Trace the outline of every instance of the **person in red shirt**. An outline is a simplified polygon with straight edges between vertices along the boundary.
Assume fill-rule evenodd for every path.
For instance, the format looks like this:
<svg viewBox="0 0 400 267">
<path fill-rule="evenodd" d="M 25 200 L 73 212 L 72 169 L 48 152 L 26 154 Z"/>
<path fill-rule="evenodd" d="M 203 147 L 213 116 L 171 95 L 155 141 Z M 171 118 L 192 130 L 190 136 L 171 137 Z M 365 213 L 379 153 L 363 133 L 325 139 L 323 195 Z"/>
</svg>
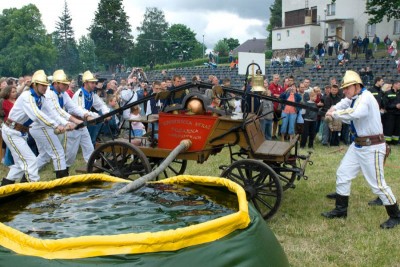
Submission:
<svg viewBox="0 0 400 267">
<path fill-rule="evenodd" d="M 278 98 L 285 90 L 278 84 L 280 79 L 280 78 L 279 74 L 274 74 L 273 76 L 273 80 L 269 86 L 269 88 L 268 88 L 271 92 L 271 96 Z M 274 102 L 274 114 L 273 123 L 272 138 L 274 139 L 278 139 L 277 135 L 277 131 L 279 122 L 279 118 L 281 117 L 281 106 L 278 102 Z"/>
<path fill-rule="evenodd" d="M 8 117 L 9 113 L 15 102 L 17 98 L 17 90 L 15 86 L 10 85 L 3 89 L 2 93 L 4 100 L 2 104 L 2 108 L 4 111 L 4 121 L 6 121 Z"/>
<path fill-rule="evenodd" d="M 288 88 L 293 86 L 294 82 L 294 77 L 292 76 L 288 76 L 290 77 L 285 78 L 285 80 L 283 88 L 285 92 L 286 92 Z"/>
<path fill-rule="evenodd" d="M 71 100 L 74 94 L 74 92 L 76 85 L 76 84 L 75 80 L 71 80 L 69 84 L 69 88 L 66 91 L 66 93 L 70 96 Z"/>
<path fill-rule="evenodd" d="M 9 85 L 4 88 L 1 93 L 1 98 L 2 96 L 3 100 L 1 107 L 4 113 L 4 121 L 6 121 L 9 115 L 10 111 L 14 105 L 15 102 L 17 98 L 17 89 L 14 85 Z M 3 150 L 2 149 L 3 153 L 4 154 L 0 155 L 3 160 L 4 157 L 4 164 L 7 166 L 14 164 L 13 159 L 12 161 L 12 156 L 9 150 L 6 146 L 5 142 L 2 142 Z"/>
</svg>

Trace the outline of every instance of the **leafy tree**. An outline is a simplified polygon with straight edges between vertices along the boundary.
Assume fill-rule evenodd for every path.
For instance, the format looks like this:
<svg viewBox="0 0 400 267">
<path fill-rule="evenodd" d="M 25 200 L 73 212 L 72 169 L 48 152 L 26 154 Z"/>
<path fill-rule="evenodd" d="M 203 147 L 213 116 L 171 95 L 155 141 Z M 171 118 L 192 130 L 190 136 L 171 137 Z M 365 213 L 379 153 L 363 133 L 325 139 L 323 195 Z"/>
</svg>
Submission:
<svg viewBox="0 0 400 267">
<path fill-rule="evenodd" d="M 375 24 L 381 22 L 383 19 L 385 15 L 388 23 L 390 19 L 400 19 L 400 0 L 368 0 L 370 1 L 366 1 L 366 13 L 370 15 L 371 16 L 369 19 L 369 24 Z"/>
<path fill-rule="evenodd" d="M 203 44 L 199 42 L 198 42 L 194 48 L 192 53 L 193 57 L 190 59 L 200 58 L 204 58 L 203 51 Z M 204 48 L 204 52 L 205 52 L 207 48 L 205 45 Z"/>
<path fill-rule="evenodd" d="M 47 34 L 44 26 L 41 20 L 41 15 L 37 7 L 33 4 L 29 4 L 19 9 L 14 8 L 8 9 L 4 9 L 0 17 L 0 29 L 2 29 L 0 36 L 0 72 L 2 76 L 12 76 L 17 77 L 23 75 L 30 74 L 39 69 L 43 69 L 48 72 L 53 70 L 56 57 L 56 49 L 52 43 L 51 36 Z"/>
<path fill-rule="evenodd" d="M 201 57 L 202 51 L 202 45 L 197 41 L 195 37 L 195 33 L 189 28 L 185 25 L 181 24 L 174 24 L 168 29 L 167 34 L 168 45 L 167 48 L 170 53 L 167 53 L 172 56 L 172 61 L 178 58 L 184 61 L 187 60 L 192 60 L 190 59 Z"/>
<path fill-rule="evenodd" d="M 99 0 L 98 9 L 95 13 L 95 17 L 92 24 L 89 29 L 91 38 L 94 42 L 95 46 L 95 53 L 101 63 L 109 66 L 109 69 L 113 71 L 116 65 L 123 62 L 125 57 L 132 51 L 133 43 L 133 38 L 127 16 L 122 5 L 122 0 Z"/>
<path fill-rule="evenodd" d="M 368 23 L 371 24 L 376 24 L 382 22 L 383 18 L 386 16 L 387 21 L 389 22 L 392 18 L 396 19 L 400 19 L 400 0 L 369 0 L 367 1 L 366 2 L 366 13 L 371 16 L 369 19 Z M 333 0 L 330 2 L 335 3 L 336 1 L 337 0 Z"/>
<path fill-rule="evenodd" d="M 69 13 L 69 11 L 66 0 L 64 2 L 64 9 L 62 14 L 59 18 L 59 20 L 56 24 L 56 30 L 53 34 L 54 38 L 53 39 L 58 51 L 57 68 L 62 68 L 68 73 L 77 73 L 79 70 L 79 55 L 77 47 L 74 36 L 74 32 L 72 28 L 71 23 L 72 19 Z"/>
<path fill-rule="evenodd" d="M 164 12 L 155 7 L 151 8 L 146 8 L 146 11 L 144 15 L 144 19 L 141 24 L 141 26 L 136 28 L 140 32 L 137 38 L 137 43 L 135 49 L 135 63 L 139 66 L 148 65 L 151 61 L 155 64 L 165 63 L 169 61 L 171 57 L 172 52 L 165 41 L 167 36 L 168 24 L 165 20 Z"/>
<path fill-rule="evenodd" d="M 222 39 L 228 44 L 229 50 L 232 50 L 238 47 L 240 44 L 238 39 L 228 38 L 230 39 L 224 38 Z"/>
<path fill-rule="evenodd" d="M 227 42 L 223 39 L 217 42 L 214 48 L 214 51 L 219 52 L 219 57 L 228 56 L 229 52 L 229 46 Z"/>
<path fill-rule="evenodd" d="M 93 41 L 88 34 L 87 36 L 83 36 L 79 39 L 77 48 L 79 53 L 80 63 L 80 71 L 84 71 L 88 69 L 95 71 L 98 71 L 99 67 L 97 64 L 98 59 L 97 58 L 95 54 L 95 46 Z"/>
<path fill-rule="evenodd" d="M 282 27 L 282 0 L 275 0 L 274 4 L 269 8 L 271 14 L 269 23 L 267 27 L 267 30 L 269 34 L 266 43 L 267 48 L 270 49 L 272 48 L 272 30 L 278 27 Z"/>
</svg>

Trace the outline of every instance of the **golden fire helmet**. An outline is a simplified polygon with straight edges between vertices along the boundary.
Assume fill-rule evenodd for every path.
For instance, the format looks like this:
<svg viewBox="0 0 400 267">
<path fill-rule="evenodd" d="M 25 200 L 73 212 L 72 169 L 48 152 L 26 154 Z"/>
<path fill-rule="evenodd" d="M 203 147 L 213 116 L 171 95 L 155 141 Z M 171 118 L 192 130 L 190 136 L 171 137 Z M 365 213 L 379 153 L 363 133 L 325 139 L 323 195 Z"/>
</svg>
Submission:
<svg viewBox="0 0 400 267">
<path fill-rule="evenodd" d="M 356 71 L 347 70 L 343 78 L 342 84 L 341 85 L 341 89 L 343 89 L 351 85 L 356 84 L 361 84 L 363 87 L 363 83 L 358 73 L 354 72 Z"/>
<path fill-rule="evenodd" d="M 83 83 L 88 82 L 96 82 L 99 80 L 89 71 L 87 71 L 83 73 L 82 80 Z"/>
<path fill-rule="evenodd" d="M 67 76 L 64 72 L 63 70 L 56 70 L 53 74 L 53 82 L 56 82 L 65 84 L 69 85 L 70 81 L 68 80 Z"/>
<path fill-rule="evenodd" d="M 49 86 L 49 82 L 48 81 L 47 76 L 44 71 L 45 70 L 39 70 L 35 72 L 32 77 L 32 83 L 36 83 L 41 84 L 47 86 Z"/>
</svg>

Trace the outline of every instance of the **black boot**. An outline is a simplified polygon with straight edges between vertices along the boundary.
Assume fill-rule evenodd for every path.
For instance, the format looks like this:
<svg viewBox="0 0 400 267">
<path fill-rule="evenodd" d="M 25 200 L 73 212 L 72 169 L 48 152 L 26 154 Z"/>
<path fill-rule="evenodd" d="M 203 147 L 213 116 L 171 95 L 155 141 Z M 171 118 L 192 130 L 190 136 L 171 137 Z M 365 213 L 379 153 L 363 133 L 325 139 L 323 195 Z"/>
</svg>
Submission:
<svg viewBox="0 0 400 267">
<path fill-rule="evenodd" d="M 28 181 L 26 178 L 25 174 L 24 174 L 20 181 L 20 183 L 27 183 Z"/>
<path fill-rule="evenodd" d="M 325 196 L 329 199 L 336 199 L 338 195 L 335 191 L 334 193 L 330 193 Z"/>
<path fill-rule="evenodd" d="M 383 204 L 382 200 L 378 197 L 377 198 L 368 202 L 368 205 L 373 206 L 382 206 Z"/>
<path fill-rule="evenodd" d="M 56 179 L 57 179 L 69 176 L 68 169 L 63 170 L 55 171 L 56 173 Z"/>
<path fill-rule="evenodd" d="M 389 219 L 380 225 L 381 228 L 384 229 L 389 229 L 393 228 L 397 225 L 400 224 L 400 212 L 397 203 L 396 204 L 385 206 L 388 216 L 389 214 Z"/>
<path fill-rule="evenodd" d="M 3 178 L 0 186 L 6 186 L 4 185 L 14 184 L 15 182 L 15 181 L 4 178 Z"/>
<path fill-rule="evenodd" d="M 336 201 L 335 209 L 331 210 L 333 211 L 325 212 L 321 213 L 321 215 L 327 218 L 346 218 L 347 216 L 347 210 L 349 197 L 348 196 L 344 196 L 337 194 Z"/>
</svg>

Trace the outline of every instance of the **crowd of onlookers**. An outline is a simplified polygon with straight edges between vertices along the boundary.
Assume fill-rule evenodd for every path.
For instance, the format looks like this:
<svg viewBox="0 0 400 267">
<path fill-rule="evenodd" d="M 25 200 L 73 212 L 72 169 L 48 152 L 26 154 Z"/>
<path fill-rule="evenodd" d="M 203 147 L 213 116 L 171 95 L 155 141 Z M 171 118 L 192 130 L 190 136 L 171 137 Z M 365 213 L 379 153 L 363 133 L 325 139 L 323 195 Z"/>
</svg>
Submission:
<svg viewBox="0 0 400 267">
<path fill-rule="evenodd" d="M 312 86 L 311 80 L 307 78 L 299 84 L 295 84 L 293 76 L 285 77 L 281 86 L 279 75 L 275 74 L 268 88 L 272 95 L 282 99 L 304 104 L 319 109 L 318 113 L 310 109 L 303 109 L 282 105 L 274 104 L 274 112 L 273 125 L 272 129 L 266 128 L 265 139 L 287 140 L 287 136 L 292 139 L 296 133 L 301 135 L 300 147 L 303 148 L 308 144 L 308 148 L 313 148 L 315 138 L 318 133 L 322 145 L 327 146 L 338 146 L 340 141 L 346 144 L 351 143 L 352 134 L 348 124 L 337 121 L 324 121 L 324 114 L 330 107 L 338 103 L 344 96 L 341 91 L 339 85 L 334 77 L 330 78 L 329 84 L 322 88 L 316 86 Z M 372 92 L 378 102 L 382 116 L 382 122 L 386 141 L 395 145 L 399 143 L 400 125 L 400 81 L 399 79 L 390 84 L 385 84 L 382 77 L 378 76 L 374 78 L 373 85 L 365 88 Z M 370 75 L 368 68 L 367 70 L 362 75 Z"/>
<path fill-rule="evenodd" d="M 374 59 L 374 53 L 378 51 L 378 47 L 381 43 L 380 38 L 375 34 L 371 40 L 366 34 L 364 38 L 360 36 L 354 36 L 350 42 L 343 40 L 341 41 L 337 39 L 328 38 L 326 42 L 320 41 L 315 47 L 311 47 L 309 43 L 305 42 L 304 50 L 305 58 L 311 57 L 313 64 L 312 70 L 317 71 L 322 68 L 322 63 L 325 57 L 336 57 L 336 65 L 342 65 L 344 66 L 352 60 L 350 58 L 357 59 L 360 54 L 364 54 L 366 60 Z M 387 34 L 383 41 L 384 46 L 387 52 L 387 56 L 395 59 L 398 53 L 397 46 L 397 40 L 391 40 Z M 400 67 L 399 72 L 400 74 Z"/>
<path fill-rule="evenodd" d="M 263 84 L 266 90 L 264 94 L 285 100 L 299 103 L 319 109 L 318 113 L 311 109 L 302 109 L 288 105 L 283 105 L 263 99 L 252 100 L 251 104 L 240 96 L 234 96 L 228 101 L 221 101 L 212 89 L 201 91 L 214 108 L 225 104 L 234 112 L 258 112 L 263 131 L 267 140 L 275 139 L 284 141 L 294 138 L 295 134 L 300 134 L 300 147 L 313 148 L 317 136 L 321 144 L 327 146 L 335 146 L 342 142 L 348 145 L 351 141 L 349 125 L 334 121 L 324 122 L 324 113 L 333 105 L 337 104 L 343 97 L 339 85 L 334 77 L 330 78 L 325 87 L 313 86 L 311 79 L 307 78 L 296 85 L 294 76 L 289 76 L 282 79 L 278 74 L 274 74 L 270 83 L 266 78 Z M 109 109 L 113 110 L 145 97 L 154 93 L 170 90 L 190 81 L 185 76 L 175 75 L 171 77 L 164 71 L 164 78 L 159 81 L 148 82 L 146 74 L 141 68 L 132 68 L 127 79 L 115 80 L 98 79 L 96 83 L 95 92 Z M 90 134 L 93 145 L 101 138 L 116 138 L 121 134 L 121 130 L 129 128 L 133 137 L 133 142 L 137 144 L 145 136 L 151 136 L 147 132 L 155 131 L 157 137 L 158 123 L 148 125 L 143 123 L 140 118 L 153 114 L 157 114 L 168 105 L 173 104 L 165 100 L 157 100 L 153 99 L 132 107 L 89 129 Z M 373 90 L 382 111 L 382 120 L 387 141 L 398 143 L 400 123 L 394 126 L 389 123 L 400 118 L 400 93 L 398 93 L 400 82 L 396 80 L 392 85 L 384 84 L 382 77 L 373 74 L 369 67 L 358 70 L 365 85 L 374 82 L 368 89 Z M 0 78 L 0 115 L 2 120 L 6 119 L 12 105 L 23 90 L 29 89 L 31 76 L 16 78 Z M 211 74 L 206 81 L 214 85 L 230 86 L 229 78 L 221 79 Z M 72 98 L 77 89 L 76 81 L 72 80 L 66 93 Z M 3 155 L 0 155 L 5 165 L 11 164 L 9 158 L 4 155 L 6 149 L 3 142 Z M 34 140 L 30 137 L 28 141 L 33 151 L 37 153 Z M 201 81 L 200 76 L 195 74 L 191 81 Z M 251 80 L 244 90 L 251 90 L 252 85 Z M 130 97 L 123 99 L 127 92 L 131 92 Z M 290 55 L 286 55 L 288 64 L 290 59 Z M 101 111 L 96 111 L 101 115 Z"/>
<path fill-rule="evenodd" d="M 300 54 L 294 55 L 286 54 L 282 61 L 281 60 L 279 56 L 273 56 L 271 59 L 271 67 L 281 67 L 279 66 L 288 67 L 301 67 L 305 65 L 306 64 L 304 54 Z"/>
</svg>

